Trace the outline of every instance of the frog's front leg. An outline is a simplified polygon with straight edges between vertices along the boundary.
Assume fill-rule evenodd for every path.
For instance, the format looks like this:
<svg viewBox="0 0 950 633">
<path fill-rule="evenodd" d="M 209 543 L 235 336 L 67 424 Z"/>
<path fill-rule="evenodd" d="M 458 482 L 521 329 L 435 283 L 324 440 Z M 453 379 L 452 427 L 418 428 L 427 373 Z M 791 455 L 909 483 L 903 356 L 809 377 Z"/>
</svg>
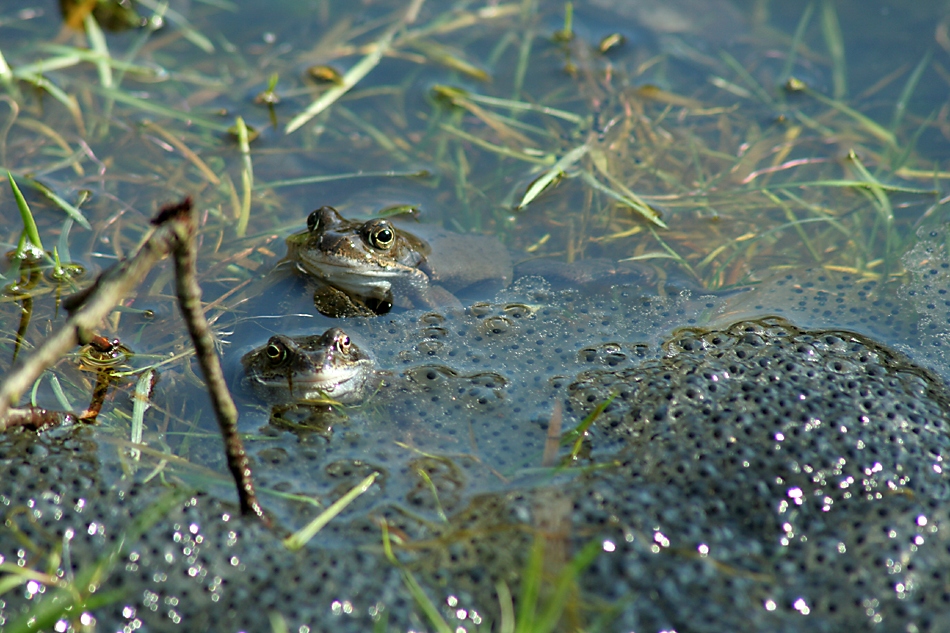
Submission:
<svg viewBox="0 0 950 633">
<path fill-rule="evenodd" d="M 426 292 L 420 296 L 418 304 L 422 307 L 426 307 L 435 309 L 444 308 L 461 309 L 462 305 L 458 298 L 440 285 L 430 284 Z"/>
<path fill-rule="evenodd" d="M 403 286 L 403 291 L 413 307 L 422 308 L 462 308 L 461 303 L 454 295 L 443 287 L 431 282 L 429 276 L 417 269 L 407 277 Z M 398 290 L 394 287 L 394 294 L 399 294 Z"/>
<path fill-rule="evenodd" d="M 347 293 L 332 286 L 324 284 L 320 284 L 315 291 L 313 298 L 316 309 L 325 316 L 333 318 L 339 318 L 360 316 L 367 317 L 377 316 L 378 312 L 374 310 L 363 302 Z"/>
</svg>

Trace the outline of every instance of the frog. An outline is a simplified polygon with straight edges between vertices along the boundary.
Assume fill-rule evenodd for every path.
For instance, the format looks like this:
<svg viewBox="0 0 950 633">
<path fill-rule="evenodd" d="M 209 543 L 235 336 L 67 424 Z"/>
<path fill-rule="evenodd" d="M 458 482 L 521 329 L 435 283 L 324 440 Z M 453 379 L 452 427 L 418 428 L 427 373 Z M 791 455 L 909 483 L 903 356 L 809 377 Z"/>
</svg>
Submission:
<svg viewBox="0 0 950 633">
<path fill-rule="evenodd" d="M 342 328 L 334 327 L 319 335 L 287 336 L 278 334 L 270 337 L 267 343 L 245 354 L 241 360 L 243 371 L 242 386 L 263 401 L 282 411 L 293 409 L 326 411 L 338 404 L 350 409 L 371 402 L 387 406 L 402 406 L 423 393 L 428 397 L 448 395 L 445 399 L 451 407 L 477 398 L 501 400 L 509 380 L 501 374 L 478 367 L 470 374 L 435 361 L 437 356 L 431 347 L 417 359 L 422 362 L 409 363 L 412 353 L 407 350 L 399 355 L 405 368 L 397 373 L 390 369 L 379 367 L 375 357 L 360 346 Z M 425 323 L 438 323 L 436 315 L 429 315 Z M 430 327 L 426 336 L 439 336 L 438 332 Z"/>
<path fill-rule="evenodd" d="M 347 220 L 333 207 L 324 206 L 308 214 L 306 230 L 287 237 L 289 260 L 303 273 L 326 285 L 316 293 L 317 307 L 330 316 L 367 316 L 387 313 L 394 305 L 404 308 L 461 308 L 461 303 L 455 294 L 475 288 L 505 288 L 512 280 L 512 258 L 508 251 L 497 239 L 486 236 L 453 233 L 440 228 L 419 224 L 408 230 L 385 218 L 373 218 L 365 221 Z"/>
<path fill-rule="evenodd" d="M 244 355 L 241 360 L 244 371 L 243 384 L 265 402 L 275 403 L 311 401 L 350 404 L 360 402 L 380 386 L 382 372 L 377 371 L 374 357 L 356 344 L 345 331 L 339 328 L 331 328 L 319 335 L 294 338 L 278 334 L 271 337 L 266 344 Z"/>
</svg>

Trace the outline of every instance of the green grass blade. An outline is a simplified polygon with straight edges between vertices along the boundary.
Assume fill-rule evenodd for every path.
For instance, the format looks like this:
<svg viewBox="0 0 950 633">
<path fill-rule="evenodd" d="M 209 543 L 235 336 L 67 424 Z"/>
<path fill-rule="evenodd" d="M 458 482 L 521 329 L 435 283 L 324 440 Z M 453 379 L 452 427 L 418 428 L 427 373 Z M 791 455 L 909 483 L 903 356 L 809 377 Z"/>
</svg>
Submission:
<svg viewBox="0 0 950 633">
<path fill-rule="evenodd" d="M 828 179 L 822 180 L 780 183 L 764 187 L 762 189 L 787 189 L 799 187 L 839 187 L 870 188 L 870 183 L 864 180 L 842 179 Z M 925 195 L 935 195 L 939 191 L 935 189 L 921 189 L 897 185 L 893 185 L 877 181 L 874 184 L 883 191 Z"/>
<path fill-rule="evenodd" d="M 146 25 L 124 52 L 124 60 L 109 59 L 110 63 L 116 68 L 117 72 L 114 82 L 114 87 L 118 88 L 124 80 L 127 72 L 131 71 L 148 76 L 155 76 L 165 71 L 160 68 L 150 68 L 135 66 L 132 62 L 138 55 L 142 48 L 155 32 L 163 25 L 164 16 L 168 3 L 164 1 L 150 18 L 146 18 Z M 113 110 L 115 103 L 112 98 L 105 98 L 102 109 L 102 118 L 103 124 L 101 133 L 104 137 L 108 132 Z"/>
<path fill-rule="evenodd" d="M 565 42 L 569 42 L 574 39 L 573 24 L 573 2 L 569 1 L 565 3 L 565 14 L 563 27 L 560 31 L 556 31 L 553 36 L 554 41 Z"/>
<path fill-rule="evenodd" d="M 440 633 L 453 633 L 452 629 L 440 614 L 437 608 L 428 597 L 413 575 L 408 570 L 402 569 L 404 581 L 410 593 L 423 612 L 435 628 Z"/>
<path fill-rule="evenodd" d="M 7 63 L 1 51 L 0 52 L 0 82 L 3 82 L 5 84 L 10 84 L 13 78 L 13 74 L 11 68 Z"/>
<path fill-rule="evenodd" d="M 0 596 L 32 580 L 42 582 L 48 578 L 46 575 L 26 568 L 21 568 L 15 564 L 7 563 L 0 563 L 0 572 L 7 572 L 6 576 L 0 578 Z"/>
<path fill-rule="evenodd" d="M 521 201 L 514 209 L 521 210 L 529 204 L 546 189 L 551 185 L 584 156 L 588 153 L 590 147 L 586 143 L 574 148 L 568 152 L 531 184 Z"/>
<path fill-rule="evenodd" d="M 93 594 L 84 599 L 75 599 L 79 596 L 72 595 L 64 590 L 60 590 L 51 597 L 43 599 L 24 616 L 10 624 L 9 628 L 3 630 L 7 633 L 32 633 L 36 631 L 52 631 L 57 622 L 73 613 L 89 611 L 120 600 L 127 595 L 125 591 L 117 590 Z"/>
<path fill-rule="evenodd" d="M 562 119 L 580 125 L 585 124 L 585 117 L 566 111 L 531 103 L 470 93 L 461 89 L 448 86 L 437 86 L 432 89 L 435 94 L 449 98 L 456 96 L 477 103 L 517 111 L 535 112 Z"/>
<path fill-rule="evenodd" d="M 894 114 L 890 128 L 891 131 L 895 133 L 904 116 L 906 109 L 908 103 L 932 57 L 933 49 L 928 50 L 911 73 L 895 105 Z"/>
<path fill-rule="evenodd" d="M 833 95 L 836 100 L 844 98 L 847 93 L 847 70 L 843 37 L 835 6 L 835 0 L 823 0 L 821 20 L 823 34 L 832 60 Z"/>
<path fill-rule="evenodd" d="M 664 229 L 669 228 L 652 207 L 630 191 L 628 190 L 623 193 L 618 192 L 601 183 L 587 170 L 583 170 L 580 174 L 583 181 L 595 189 L 618 201 L 627 206 L 650 222 Z"/>
<path fill-rule="evenodd" d="M 423 54 L 427 58 L 432 61 L 469 77 L 482 81 L 490 81 L 491 77 L 485 70 L 463 58 L 455 51 L 435 41 L 417 38 L 406 44 Z"/>
<path fill-rule="evenodd" d="M 372 51 L 349 70 L 342 78 L 340 85 L 330 88 L 287 124 L 285 133 L 289 134 L 297 130 L 315 116 L 322 112 L 350 90 L 376 67 L 389 48 L 396 33 L 402 26 L 401 22 L 386 31 L 383 35 L 375 44 Z"/>
<path fill-rule="evenodd" d="M 837 100 L 828 98 L 820 93 L 806 87 L 802 91 L 811 97 L 851 118 L 863 127 L 873 136 L 877 138 L 893 148 L 897 147 L 896 139 L 893 133 L 868 117 L 860 113 L 841 102 Z"/>
<path fill-rule="evenodd" d="M 893 159 L 888 167 L 899 176 L 903 176 L 899 172 L 910 158 L 921 136 L 925 131 L 929 131 L 939 112 L 935 110 L 921 123 L 905 144 L 902 152 Z M 939 191 L 939 172 L 935 172 L 934 175 L 937 180 L 933 191 Z"/>
<path fill-rule="evenodd" d="M 107 60 L 112 59 L 108 49 L 104 34 L 98 24 L 91 11 L 84 17 L 84 24 L 87 36 L 90 46 L 94 52 L 98 54 L 99 58 L 96 62 L 97 69 L 101 85 L 105 88 L 111 88 L 113 84 L 113 80 L 111 68 Z"/>
<path fill-rule="evenodd" d="M 888 196 L 881 182 L 876 179 L 866 168 L 862 163 L 853 149 L 848 155 L 848 159 L 862 178 L 866 183 L 866 187 L 877 202 L 878 210 L 887 224 L 888 228 L 892 225 L 894 220 L 893 209 Z"/>
<path fill-rule="evenodd" d="M 38 406 L 37 403 L 37 396 L 40 385 L 43 378 L 42 374 L 33 384 L 30 397 L 30 406 L 34 407 Z M 18 335 L 17 342 L 17 348 L 18 350 L 22 340 L 22 337 Z"/>
<path fill-rule="evenodd" d="M 59 56 L 43 60 L 30 64 L 19 66 L 13 71 L 13 75 L 18 78 L 27 79 L 32 76 L 41 75 L 54 70 L 58 70 L 71 67 L 77 65 L 83 61 L 83 57 L 75 53 L 69 53 Z"/>
<path fill-rule="evenodd" d="M 87 230 L 91 230 L 91 226 L 79 209 L 56 194 L 45 185 L 31 178 L 26 178 L 25 181 L 27 185 L 39 192 L 67 214 L 67 216 Z"/>
<path fill-rule="evenodd" d="M 413 160 L 403 152 L 393 140 L 390 135 L 376 127 L 364 118 L 354 113 L 350 110 L 341 104 L 336 111 L 337 114 L 367 134 L 371 138 L 396 161 L 404 163 L 409 163 Z"/>
<path fill-rule="evenodd" d="M 286 548 L 292 551 L 299 550 L 321 530 L 328 522 L 334 518 L 359 496 L 369 490 L 379 473 L 374 472 L 335 502 L 303 528 L 285 539 L 283 543 Z"/>
<path fill-rule="evenodd" d="M 537 4 L 535 0 L 522 0 L 521 7 L 521 14 L 523 31 L 521 44 L 513 82 L 513 88 L 512 92 L 513 98 L 517 99 L 521 94 L 531 55 L 534 40 L 536 35 L 535 30 L 532 26 L 532 18 L 537 10 Z"/>
<path fill-rule="evenodd" d="M 770 200 L 783 210 L 787 220 L 793 225 L 801 240 L 803 242 L 816 264 L 820 265 L 822 262 L 820 257 L 808 237 L 793 210 L 786 202 L 770 191 L 763 190 L 763 194 L 767 196 Z"/>
<path fill-rule="evenodd" d="M 62 410 L 67 411 L 74 411 L 72 404 L 69 400 L 64 391 L 61 384 L 55 374 L 50 374 L 50 383 L 55 396 Z"/>
<path fill-rule="evenodd" d="M 275 612 L 270 612 L 268 615 L 272 633 L 290 633 L 287 623 L 282 614 Z"/>
<path fill-rule="evenodd" d="M 588 543 L 560 572 L 556 580 L 554 594 L 545 601 L 545 605 L 531 633 L 550 633 L 556 629 L 566 605 L 569 594 L 581 572 L 593 562 L 599 555 L 603 546 L 601 540 L 595 540 Z"/>
<path fill-rule="evenodd" d="M 588 429 L 612 402 L 618 395 L 617 391 L 610 395 L 607 399 L 597 405 L 594 410 L 590 412 L 578 426 L 564 435 L 562 439 L 562 443 L 573 443 L 571 454 L 572 459 L 576 458 L 580 453 L 582 446 L 583 440 Z"/>
<path fill-rule="evenodd" d="M 41 50 L 65 56 L 73 56 L 82 61 L 97 64 L 104 63 L 111 69 L 123 72 L 132 72 L 147 77 L 154 77 L 163 71 L 162 67 L 137 65 L 128 61 L 112 58 L 108 52 L 103 53 L 95 50 L 89 50 L 56 44 L 45 44 L 39 47 Z"/>
<path fill-rule="evenodd" d="M 399 171 L 353 172 L 337 174 L 322 175 L 268 182 L 261 182 L 254 185 L 254 189 L 269 189 L 290 186 L 314 184 L 339 181 L 362 178 L 428 178 L 431 174 L 427 171 Z"/>
<path fill-rule="evenodd" d="M 58 242 L 58 246 L 54 249 L 58 257 L 63 258 L 60 260 L 67 263 L 71 263 L 71 258 L 68 243 L 68 237 L 74 223 L 74 222 L 71 218 L 67 218 L 64 222 Z"/>
<path fill-rule="evenodd" d="M 399 567 L 403 574 L 404 583 L 416 602 L 430 621 L 438 633 L 453 633 L 452 629 L 446 622 L 409 570 L 405 569 L 396 557 L 393 551 L 387 523 L 383 520 L 381 524 L 383 549 L 385 557 L 395 566 Z"/>
<path fill-rule="evenodd" d="M 242 191 L 241 208 L 236 231 L 237 237 L 244 238 L 249 220 L 251 202 L 251 195 L 253 187 L 253 167 L 251 159 L 247 126 L 242 117 L 238 116 L 236 120 L 236 127 L 240 151 L 242 158 Z"/>
<path fill-rule="evenodd" d="M 130 441 L 134 444 L 142 444 L 144 427 L 144 414 L 150 406 L 150 396 L 153 383 L 154 370 L 149 368 L 140 376 L 136 384 L 133 399 L 133 408 L 131 420 Z M 137 461 L 140 459 L 140 451 L 133 449 L 132 454 L 132 458 Z"/>
<path fill-rule="evenodd" d="M 517 633 L 533 633 L 535 629 L 535 621 L 542 580 L 544 559 L 545 537 L 538 533 L 535 537 L 522 575 L 518 600 L 518 610 L 515 629 Z"/>
<path fill-rule="evenodd" d="M 556 162 L 553 156 L 541 156 L 533 155 L 517 151 L 504 146 L 497 145 L 445 123 L 440 123 L 439 128 L 447 132 L 474 144 L 488 151 L 504 156 L 506 156 L 527 162 L 545 165 L 549 165 Z"/>
<path fill-rule="evenodd" d="M 618 261 L 622 262 L 631 261 L 647 261 L 657 259 L 671 259 L 679 262 L 682 258 L 669 253 L 651 252 L 643 254 L 620 259 Z"/>
<path fill-rule="evenodd" d="M 177 28 L 182 33 L 183 37 L 206 53 L 213 53 L 215 49 L 211 41 L 194 28 L 191 25 L 187 19 L 181 14 L 168 7 L 167 1 L 160 2 L 155 0 L 138 0 L 139 4 L 144 6 L 157 13 L 164 13 L 165 18 Z"/>
<path fill-rule="evenodd" d="M 500 629 L 499 633 L 515 633 L 515 620 L 513 599 L 509 587 L 505 581 L 501 580 L 496 583 L 495 587 L 499 602 L 500 620 Z"/>
<path fill-rule="evenodd" d="M 44 251 L 37 228 L 30 209 L 11 173 L 8 171 L 8 180 L 11 188 L 24 225 L 25 235 L 34 247 Z M 18 248 L 17 257 L 21 259 L 25 253 L 20 252 Z"/>
<path fill-rule="evenodd" d="M 166 117 L 194 124 L 221 133 L 228 133 L 228 125 L 213 121 L 196 114 L 175 109 L 147 99 L 138 98 L 120 90 L 93 87 L 95 91 L 118 102 L 126 104 L 157 116 Z"/>
<path fill-rule="evenodd" d="M 810 20 L 814 11 L 815 4 L 815 0 L 812 0 L 806 7 L 799 21 L 791 42 L 785 64 L 779 76 L 780 83 L 784 83 L 792 74 L 792 70 L 797 57 L 798 49 L 801 43 Z"/>
<path fill-rule="evenodd" d="M 433 497 L 435 504 L 437 513 L 440 519 L 444 523 L 448 523 L 448 519 L 440 500 L 437 487 L 427 472 L 420 467 L 416 472 L 424 482 L 429 489 Z"/>
<path fill-rule="evenodd" d="M 77 121 L 81 120 L 81 112 L 79 108 L 78 102 L 74 96 L 69 95 L 57 86 L 41 75 L 35 74 L 23 74 L 19 68 L 13 73 L 16 77 L 33 85 L 37 88 L 47 92 L 67 109 Z"/>
<path fill-rule="evenodd" d="M 723 51 L 720 55 L 723 60 L 729 67 L 764 104 L 773 104 L 773 98 L 735 57 L 727 52 Z"/>
</svg>

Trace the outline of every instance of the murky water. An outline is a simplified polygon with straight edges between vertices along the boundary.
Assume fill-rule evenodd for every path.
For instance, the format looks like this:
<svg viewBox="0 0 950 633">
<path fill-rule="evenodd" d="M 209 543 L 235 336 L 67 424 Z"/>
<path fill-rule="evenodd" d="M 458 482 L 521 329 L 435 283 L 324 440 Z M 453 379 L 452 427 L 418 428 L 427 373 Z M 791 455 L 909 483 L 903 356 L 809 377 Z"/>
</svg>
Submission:
<svg viewBox="0 0 950 633">
<path fill-rule="evenodd" d="M 78 59 L 88 42 L 49 6 L 0 6 L 0 52 L 17 76 L 0 98 L 0 166 L 12 171 L 32 207 L 45 248 L 87 268 L 84 278 L 58 283 L 38 272 L 26 293 L 4 295 L 0 366 L 8 370 L 66 319 L 57 301 L 136 248 L 158 206 L 191 194 L 200 213 L 199 264 L 205 302 L 235 388 L 240 355 L 276 334 L 313 334 L 339 323 L 314 311 L 311 283 L 279 262 L 310 210 L 328 204 L 360 218 L 392 205 L 415 205 L 420 221 L 497 236 L 519 261 L 635 260 L 646 271 L 641 286 L 603 280 L 577 289 L 560 279 L 523 278 L 499 295 L 468 298 L 462 310 L 403 310 L 341 324 L 401 385 L 360 406 L 337 411 L 271 410 L 236 388 L 245 438 L 263 503 L 279 527 L 272 532 L 238 516 L 214 420 L 174 304 L 173 276 L 167 262 L 102 327 L 135 352 L 93 427 L 5 435 L 0 446 L 0 562 L 75 581 L 79 597 L 52 599 L 54 584 L 3 566 L 0 625 L 52 611 L 41 628 L 265 630 L 435 630 L 411 591 L 410 575 L 453 629 L 505 631 L 511 614 L 531 631 L 532 607 L 567 630 L 839 630 L 877 625 L 882 630 L 940 630 L 950 619 L 945 588 L 947 499 L 948 255 L 945 221 L 947 13 L 941 3 L 575 2 L 565 37 L 565 3 L 424 3 L 416 20 L 400 26 L 402 2 L 308 3 L 180 3 L 151 28 L 105 33 L 111 69 Z M 67 357 L 40 381 L 34 398 L 42 406 L 80 411 L 88 404 L 96 376 Z M 375 471 L 377 481 L 298 554 L 279 541 Z M 315 65 L 350 77 L 389 42 L 376 67 L 335 103 L 288 134 L 288 123 L 334 86 L 311 77 Z M 159 372 L 139 454 L 128 443 L 135 381 L 148 366 Z M 2 240 L 13 249 L 23 227 L 10 194 L 1 193 Z M 566 434 L 613 397 L 582 438 L 563 437 L 550 466 L 552 424 Z M 229 129 L 239 116 L 258 133 L 246 160 Z M 564 177 L 529 201 L 525 194 L 555 167 Z M 64 224 L 68 204 L 78 207 L 90 227 Z M 270 107 L 257 98 L 272 80 L 279 103 Z M 80 586 L 98 566 L 104 571 L 93 593 Z M 385 522 L 397 564 L 383 555 Z M 35 181 L 66 201 L 58 205 L 37 191 Z M 530 603 L 531 578 L 542 584 L 537 606 Z"/>
</svg>

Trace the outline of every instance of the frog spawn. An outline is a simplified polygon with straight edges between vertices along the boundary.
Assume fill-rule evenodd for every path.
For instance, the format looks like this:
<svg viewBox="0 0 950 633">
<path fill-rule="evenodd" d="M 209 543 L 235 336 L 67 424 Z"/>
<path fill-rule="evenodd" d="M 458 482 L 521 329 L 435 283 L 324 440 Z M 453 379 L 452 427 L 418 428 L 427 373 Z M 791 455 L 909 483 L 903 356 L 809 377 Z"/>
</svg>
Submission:
<svg viewBox="0 0 950 633">
<path fill-rule="evenodd" d="M 922 228 L 918 231 L 918 243 L 902 258 L 903 274 L 901 279 L 888 282 L 875 278 L 818 269 L 783 273 L 765 281 L 751 292 L 742 292 L 715 302 L 714 312 L 721 321 L 733 322 L 742 318 L 773 314 L 784 317 L 801 327 L 816 329 L 841 328 L 865 335 L 909 356 L 917 363 L 935 371 L 945 380 L 950 380 L 950 258 L 946 247 L 948 227 L 936 229 Z"/>
<path fill-rule="evenodd" d="M 165 630 L 177 619 L 192 628 L 267 630 L 270 612 L 280 613 L 291 629 L 368 631 L 382 608 L 392 629 L 426 629 L 399 574 L 379 553 L 381 516 L 414 546 L 396 549 L 453 626 L 498 620 L 496 582 L 504 578 L 513 589 L 536 530 L 559 534 L 562 562 L 593 539 L 605 550 L 579 580 L 594 609 L 615 602 L 621 609 L 611 628 L 641 630 L 843 630 L 881 621 L 882 630 L 938 630 L 946 620 L 946 480 L 934 469 L 946 456 L 947 398 L 935 376 L 869 340 L 837 330 L 802 330 L 777 319 L 746 321 L 718 329 L 681 331 L 661 347 L 654 343 L 671 322 L 687 323 L 720 303 L 704 298 L 645 299 L 621 289 L 613 299 L 524 288 L 520 295 L 464 313 L 431 313 L 348 324 L 358 339 L 396 372 L 421 372 L 420 365 L 449 366 L 461 376 L 498 375 L 460 391 L 438 371 L 432 399 L 395 401 L 407 416 L 391 430 L 369 426 L 388 412 L 352 412 L 329 439 L 277 432 L 275 441 L 252 445 L 260 486 L 336 498 L 374 470 L 383 472 L 379 482 L 298 554 L 283 551 L 276 536 L 235 516 L 233 506 L 208 496 L 195 496 L 158 521 L 126 555 L 101 588 L 127 587 L 127 599 L 96 611 L 102 627 Z M 165 490 L 157 483 L 124 482 L 110 446 L 96 462 L 97 436 L 95 429 L 75 429 L 42 437 L 8 434 L 0 445 L 4 513 L 37 547 L 26 549 L 10 530 L 0 530 L 0 555 L 43 569 L 43 553 L 57 550 L 68 527 L 74 531 L 69 558 L 75 571 L 89 567 Z M 524 467 L 538 468 L 549 411 L 556 400 L 565 401 L 566 419 L 573 424 L 615 391 L 619 395 L 590 429 L 589 473 L 573 469 L 557 479 L 535 478 Z M 32 603 L 26 590 L 4 594 L 0 615 L 8 621 Z M 283 525 L 300 526 L 315 515 L 311 506 L 284 509 L 274 501 Z M 393 448 L 408 429 L 414 446 L 437 458 Z M 897 302 L 890 328 L 895 332 L 912 306 Z M 475 435 L 480 463 L 466 456 L 470 429 Z M 828 301 L 818 293 L 802 298 L 806 311 Z M 509 484 L 487 472 L 485 465 L 503 468 Z M 877 327 L 876 312 L 855 316 Z M 592 621 L 581 603 L 572 614 Z M 483 398 L 460 398 L 476 387 Z M 847 417 L 848 433 L 840 432 L 841 415 Z M 848 300 L 857 287 L 842 284 Z"/>
<path fill-rule="evenodd" d="M 917 326 L 922 356 L 936 368 L 947 365 L 950 354 L 950 259 L 946 247 L 946 226 L 941 230 L 921 229 L 918 233 L 919 243 L 902 259 L 912 281 L 900 289 L 898 297 L 901 303 L 912 307 L 919 316 Z"/>
<path fill-rule="evenodd" d="M 883 622 L 886 630 L 902 630 L 910 622 L 924 630 L 950 621 L 950 596 L 944 575 L 950 560 L 946 501 L 950 496 L 950 483 L 944 471 L 950 451 L 950 393 L 937 377 L 861 336 L 839 331 L 807 332 L 774 318 L 740 323 L 717 331 L 684 330 L 667 343 L 665 356 L 632 369 L 587 371 L 569 387 L 571 406 L 580 417 L 612 394 L 618 394 L 593 426 L 593 460 L 620 462 L 619 469 L 594 474 L 576 505 L 575 524 L 613 526 L 617 552 L 603 559 L 587 579 L 590 587 L 625 587 L 614 597 L 635 603 L 624 612 L 624 627 L 649 630 L 681 627 L 701 630 L 755 630 L 854 630 Z M 672 606 L 689 604 L 687 618 Z"/>
<path fill-rule="evenodd" d="M 280 613 L 289 622 L 323 621 L 328 625 L 345 617 L 353 621 L 353 630 L 373 624 L 369 611 L 378 599 L 410 621 L 411 602 L 401 593 L 401 580 L 396 574 L 359 574 L 368 565 L 378 565 L 377 557 L 356 551 L 314 550 L 295 555 L 284 549 L 275 535 L 253 521 L 245 521 L 235 515 L 234 506 L 200 495 L 180 503 L 122 552 L 119 563 L 104 580 L 99 591 L 126 590 L 125 599 L 93 614 L 101 630 L 169 630 L 180 624 L 191 630 L 268 630 L 268 613 Z M 67 536 L 71 568 L 65 574 L 80 573 L 96 564 L 107 548 L 118 544 L 138 517 L 142 517 L 167 490 L 157 483 L 110 486 L 98 478 L 102 471 L 90 458 L 97 450 L 85 429 L 74 429 L 55 438 L 30 438 L 18 433 L 3 438 L 1 468 L 6 486 L 18 495 L 0 498 L 6 514 L 32 546 L 26 548 L 7 531 L 0 538 L 3 554 L 20 552 L 26 564 L 42 567 L 41 551 L 58 551 Z M 22 607 L 29 606 L 32 595 L 28 585 L 26 590 L 4 596 L 7 602 L 0 602 L 0 624 L 9 624 Z M 27 441 L 38 442 L 50 465 L 25 466 L 27 459 L 14 457 Z M 259 607 L 251 612 L 246 608 L 250 602 Z M 342 610 L 343 602 L 350 604 L 345 615 Z M 28 506 L 29 513 L 16 512 Z M 357 596 L 374 596 L 358 601 Z"/>
</svg>

